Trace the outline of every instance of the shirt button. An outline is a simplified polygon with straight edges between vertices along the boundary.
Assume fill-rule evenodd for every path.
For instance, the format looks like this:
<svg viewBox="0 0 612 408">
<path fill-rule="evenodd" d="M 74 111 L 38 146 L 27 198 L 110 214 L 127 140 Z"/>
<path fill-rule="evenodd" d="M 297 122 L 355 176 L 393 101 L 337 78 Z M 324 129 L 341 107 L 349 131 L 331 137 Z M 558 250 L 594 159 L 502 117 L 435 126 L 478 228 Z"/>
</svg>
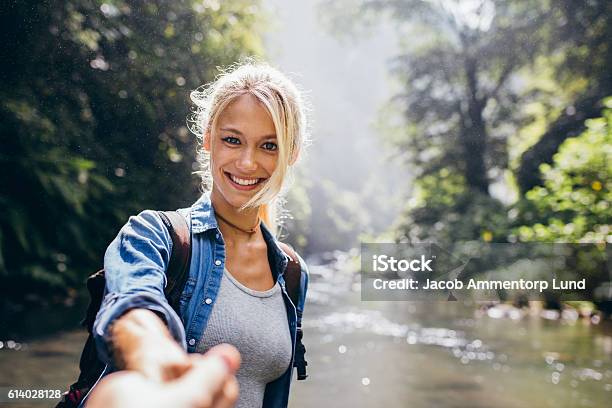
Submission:
<svg viewBox="0 0 612 408">
<path fill-rule="evenodd" d="M 210 298 L 206 298 L 205 301 L 206 304 L 209 305 L 212 303 L 212 299 Z"/>
<path fill-rule="evenodd" d="M 193 346 L 193 344 L 194 346 L 196 342 L 195 339 L 193 339 L 193 338 L 189 340 L 189 345 Z"/>
<path fill-rule="evenodd" d="M 215 236 L 218 240 L 220 236 L 220 234 L 218 233 L 216 233 Z"/>
<path fill-rule="evenodd" d="M 215 261 L 215 265 L 219 266 L 219 264 L 220 266 L 222 262 L 218 259 L 216 260 Z"/>
</svg>

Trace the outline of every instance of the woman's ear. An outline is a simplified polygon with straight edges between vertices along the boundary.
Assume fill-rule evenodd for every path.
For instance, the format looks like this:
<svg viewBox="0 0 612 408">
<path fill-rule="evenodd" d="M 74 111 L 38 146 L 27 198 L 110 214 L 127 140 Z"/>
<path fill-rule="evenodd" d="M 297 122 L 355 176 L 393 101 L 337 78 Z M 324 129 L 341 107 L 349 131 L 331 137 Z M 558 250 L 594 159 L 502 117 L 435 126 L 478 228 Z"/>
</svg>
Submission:
<svg viewBox="0 0 612 408">
<path fill-rule="evenodd" d="M 211 137 L 210 132 L 206 132 L 204 135 L 203 142 L 203 149 L 208 152 L 210 152 L 211 148 Z"/>
</svg>

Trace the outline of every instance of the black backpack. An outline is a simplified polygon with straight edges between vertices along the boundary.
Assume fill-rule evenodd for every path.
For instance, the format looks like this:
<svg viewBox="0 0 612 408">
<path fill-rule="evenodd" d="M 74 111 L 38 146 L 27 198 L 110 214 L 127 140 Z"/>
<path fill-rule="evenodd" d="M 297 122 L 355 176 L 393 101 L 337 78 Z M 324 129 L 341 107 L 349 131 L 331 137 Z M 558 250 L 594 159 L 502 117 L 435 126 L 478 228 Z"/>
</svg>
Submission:
<svg viewBox="0 0 612 408">
<path fill-rule="evenodd" d="M 87 277 L 87 288 L 90 295 L 90 301 L 84 318 L 81 322 L 82 326 L 86 327 L 89 334 L 81 354 L 79 365 L 80 373 L 77 381 L 70 386 L 68 391 L 64 393 L 56 408 L 76 408 L 86 396 L 97 381 L 105 368 L 105 364 L 99 360 L 94 339 L 92 332 L 94 323 L 102 302 L 106 285 L 104 268 Z M 167 278 L 167 284 L 164 292 L 169 304 L 179 316 L 179 303 L 182 292 L 188 278 L 191 255 L 191 236 L 189 227 L 184 217 L 175 211 L 158 211 L 158 214 L 166 227 L 172 239 L 173 244 L 171 256 L 166 274 Z M 280 244 L 290 257 L 285 273 L 286 290 L 293 303 L 297 305 L 300 293 L 301 268 L 296 255 L 288 245 Z M 302 328 L 298 324 L 295 360 L 294 366 L 298 368 L 298 380 L 306 379 L 306 368 L 307 363 L 304 358 L 305 348 L 302 343 Z"/>
</svg>

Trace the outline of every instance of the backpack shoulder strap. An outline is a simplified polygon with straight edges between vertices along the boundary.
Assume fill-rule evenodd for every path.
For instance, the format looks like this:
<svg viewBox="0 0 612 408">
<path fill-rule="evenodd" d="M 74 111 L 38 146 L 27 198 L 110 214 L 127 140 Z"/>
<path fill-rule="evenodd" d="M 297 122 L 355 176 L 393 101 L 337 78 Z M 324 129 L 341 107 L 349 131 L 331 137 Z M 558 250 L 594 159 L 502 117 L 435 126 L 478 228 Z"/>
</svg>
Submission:
<svg viewBox="0 0 612 408">
<path fill-rule="evenodd" d="M 181 214 L 176 211 L 158 211 L 158 214 L 168 230 L 172 239 L 173 245 L 169 264 L 166 272 L 167 280 L 167 284 L 164 291 L 167 299 L 171 307 L 180 315 L 179 310 L 180 297 L 188 277 L 191 257 L 191 232 L 186 220 Z"/>
<path fill-rule="evenodd" d="M 299 303 L 302 287 L 302 274 L 301 265 L 298 257 L 294 250 L 287 244 L 279 242 L 281 249 L 290 257 L 284 274 L 286 291 L 296 308 L 297 318 L 297 329 L 296 348 L 294 360 L 294 365 L 297 369 L 297 380 L 303 380 L 307 378 L 306 370 L 307 362 L 305 358 L 306 349 L 302 342 L 303 335 L 302 324 L 302 311 L 299 307 Z"/>
<path fill-rule="evenodd" d="M 298 258 L 294 250 L 287 244 L 279 242 L 279 245 L 290 258 L 287 265 L 284 275 L 284 278 L 287 292 L 294 305 L 298 307 L 300 293 L 301 273 L 301 266 Z"/>
</svg>

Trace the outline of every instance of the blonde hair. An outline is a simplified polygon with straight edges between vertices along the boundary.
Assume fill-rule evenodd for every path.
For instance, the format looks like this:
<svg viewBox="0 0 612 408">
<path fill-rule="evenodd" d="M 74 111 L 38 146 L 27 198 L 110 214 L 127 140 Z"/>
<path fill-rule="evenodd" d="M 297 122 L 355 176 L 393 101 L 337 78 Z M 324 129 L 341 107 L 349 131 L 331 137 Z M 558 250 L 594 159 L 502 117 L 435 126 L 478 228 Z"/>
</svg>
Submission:
<svg viewBox="0 0 612 408">
<path fill-rule="evenodd" d="M 259 207 L 259 215 L 275 234 L 278 229 L 282 210 L 285 181 L 290 174 L 290 167 L 297 159 L 302 148 L 308 140 L 305 104 L 301 93 L 293 82 L 278 70 L 265 63 L 255 62 L 251 59 L 233 65 L 222 71 L 213 82 L 204 85 L 191 92 L 191 99 L 197 108 L 189 119 L 190 129 L 199 139 L 198 161 L 200 168 L 197 172 L 202 178 L 202 187 L 204 191 L 211 191 L 213 183 L 210 166 L 210 153 L 203 148 L 204 139 L 207 134 L 212 136 L 219 114 L 234 100 L 241 95 L 250 94 L 256 97 L 265 107 L 271 116 L 276 132 L 278 148 L 278 162 L 275 170 L 263 187 L 245 204 L 240 209 Z"/>
</svg>

